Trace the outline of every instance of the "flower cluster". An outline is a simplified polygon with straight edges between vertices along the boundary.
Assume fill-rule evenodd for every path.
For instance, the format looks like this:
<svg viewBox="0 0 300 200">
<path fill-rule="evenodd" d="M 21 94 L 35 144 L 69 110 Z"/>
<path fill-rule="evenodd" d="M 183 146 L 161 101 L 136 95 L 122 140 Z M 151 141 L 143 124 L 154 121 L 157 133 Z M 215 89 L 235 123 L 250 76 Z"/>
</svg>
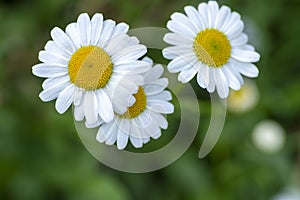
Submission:
<svg viewBox="0 0 300 200">
<path fill-rule="evenodd" d="M 168 124 L 163 114 L 173 113 L 174 108 L 172 104 L 168 102 L 172 99 L 171 93 L 165 90 L 168 84 L 168 79 L 159 77 L 163 74 L 163 67 L 159 65 L 153 66 L 152 60 L 148 58 L 138 60 L 146 53 L 147 49 L 136 37 L 130 37 L 127 33 L 129 26 L 124 23 L 117 24 L 112 20 L 104 20 L 102 14 L 95 14 L 91 19 L 86 13 L 80 15 L 76 23 L 72 23 L 67 26 L 65 32 L 56 26 L 51 32 L 52 40 L 48 41 L 44 50 L 39 52 L 39 59 L 42 63 L 35 65 L 32 70 L 35 75 L 47 79 L 42 83 L 43 90 L 39 96 L 45 102 L 56 99 L 55 108 L 60 113 L 64 113 L 72 104 L 74 108 L 74 116 L 77 121 L 85 120 L 85 124 L 88 129 L 100 126 L 97 137 L 98 141 L 113 145 L 116 141 L 119 149 L 125 148 L 129 138 L 134 147 L 140 147 L 151 138 L 158 138 L 161 133 L 160 128 L 166 129 Z"/>
<path fill-rule="evenodd" d="M 174 113 L 174 107 L 169 101 L 173 99 L 171 93 L 165 90 L 168 84 L 168 78 L 161 78 L 164 70 L 161 65 L 153 65 L 153 61 L 146 57 L 142 58 L 147 52 L 146 46 L 140 44 L 138 39 L 127 34 L 129 27 L 126 23 L 117 23 L 109 19 L 105 21 L 102 14 L 96 14 L 91 18 L 85 13 L 79 15 L 77 22 L 69 24 L 64 31 L 56 27 L 51 32 L 52 40 L 48 41 L 43 50 L 39 52 L 39 59 L 41 63 L 32 67 L 33 74 L 39 77 L 46 78 L 42 85 L 43 90 L 39 95 L 42 100 L 46 102 L 56 99 L 55 108 L 60 114 L 66 112 L 70 106 L 74 105 L 74 118 L 78 121 L 84 121 L 87 128 L 99 127 L 96 139 L 109 145 L 116 144 L 119 149 L 124 149 L 129 140 L 135 148 L 141 147 L 152 138 L 157 139 L 161 134 L 161 129 L 167 129 L 168 123 L 164 115 Z M 164 41 L 172 46 L 165 48 L 162 52 L 164 57 L 171 60 L 167 66 L 169 73 L 179 73 L 178 80 L 183 83 L 188 83 L 196 74 L 198 85 L 211 93 L 216 90 L 221 98 L 227 98 L 230 88 L 238 91 L 243 84 L 243 79 L 241 75 L 252 77 L 258 76 L 258 69 L 251 62 L 257 62 L 260 56 L 248 42 L 248 36 L 243 32 L 244 24 L 239 14 L 231 11 L 229 7 L 225 6 L 220 7 L 215 0 L 207 3 L 200 3 L 197 9 L 188 5 L 184 9 L 186 14 L 176 12 L 171 15 L 171 20 L 167 23 L 167 27 L 171 32 L 164 35 Z"/>
</svg>

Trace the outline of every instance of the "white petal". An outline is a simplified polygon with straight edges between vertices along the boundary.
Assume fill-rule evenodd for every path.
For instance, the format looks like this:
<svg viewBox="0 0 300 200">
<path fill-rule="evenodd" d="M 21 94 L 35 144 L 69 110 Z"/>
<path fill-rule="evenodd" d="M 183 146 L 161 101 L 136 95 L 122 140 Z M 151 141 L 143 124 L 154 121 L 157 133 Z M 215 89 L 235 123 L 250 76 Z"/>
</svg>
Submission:
<svg viewBox="0 0 300 200">
<path fill-rule="evenodd" d="M 154 139 L 158 139 L 161 135 L 161 131 L 162 130 L 158 129 L 157 133 L 152 135 L 153 140 Z"/>
<path fill-rule="evenodd" d="M 95 128 L 104 123 L 103 122 L 99 117 L 95 122 L 90 124 L 88 121 L 85 121 L 85 126 L 88 128 Z"/>
<path fill-rule="evenodd" d="M 197 81 L 200 87 L 201 86 L 203 88 L 207 88 L 209 84 L 210 78 L 209 71 L 209 67 L 201 63 L 199 65 L 199 71 L 197 75 Z"/>
<path fill-rule="evenodd" d="M 118 24 L 115 26 L 115 27 L 114 31 L 112 35 L 112 38 L 120 34 L 124 34 L 128 32 L 129 28 L 129 24 L 128 26 L 127 24 L 123 22 Z"/>
<path fill-rule="evenodd" d="M 130 74 L 140 74 L 145 72 L 149 70 L 150 70 L 151 66 L 146 62 L 140 61 L 128 61 L 130 62 L 114 66 L 114 71 L 115 73 L 119 73 L 123 75 Z"/>
<path fill-rule="evenodd" d="M 158 125 L 153 123 L 152 122 L 151 126 L 149 126 L 143 129 L 144 133 L 143 131 L 143 138 L 147 138 L 152 137 L 159 134 L 160 133 L 160 129 Z"/>
<path fill-rule="evenodd" d="M 209 25 L 208 20 L 208 7 L 207 3 L 203 3 L 205 2 L 201 3 L 198 5 L 198 11 L 201 16 L 203 23 L 205 28 L 208 28 Z"/>
<path fill-rule="evenodd" d="M 167 129 L 168 125 L 168 123 L 165 117 L 162 115 L 158 113 L 152 112 L 151 115 L 153 122 L 157 124 L 163 129 Z"/>
<path fill-rule="evenodd" d="M 130 141 L 135 148 L 141 148 L 143 145 L 143 139 L 141 138 L 137 138 L 133 136 L 130 136 Z"/>
<path fill-rule="evenodd" d="M 217 13 L 218 13 L 219 7 L 216 1 L 209 1 L 208 4 L 207 17 L 208 15 L 208 28 L 213 28 L 214 26 Z"/>
<path fill-rule="evenodd" d="M 240 33 L 240 36 L 235 38 L 231 40 L 230 41 L 231 46 L 236 46 L 245 45 L 248 41 L 248 36 L 246 34 L 242 33 L 241 35 Z"/>
<path fill-rule="evenodd" d="M 105 20 L 103 23 L 103 27 L 102 32 L 99 39 L 98 44 L 99 46 L 103 48 L 111 38 L 112 35 L 115 27 L 115 21 L 108 19 L 110 20 Z"/>
<path fill-rule="evenodd" d="M 228 30 L 229 29 L 235 24 L 239 23 L 240 20 L 241 22 L 241 18 L 240 14 L 239 14 L 236 12 L 232 12 L 228 19 L 225 22 L 224 20 L 224 24 L 223 24 L 220 29 L 221 31 L 226 33 Z"/>
<path fill-rule="evenodd" d="M 155 112 L 166 114 L 170 114 L 174 112 L 174 108 L 173 104 L 169 103 L 171 102 L 156 100 L 154 101 L 155 100 L 148 102 L 147 109 L 148 109 Z"/>
<path fill-rule="evenodd" d="M 96 136 L 96 140 L 101 143 L 103 143 L 105 140 L 105 133 L 106 133 L 103 129 L 103 127 L 105 127 L 109 124 L 102 124 L 104 125 L 100 126 L 97 132 Z"/>
<path fill-rule="evenodd" d="M 239 49 L 251 51 L 255 51 L 255 49 L 252 45 L 246 44 L 238 47 Z"/>
<path fill-rule="evenodd" d="M 183 55 L 184 55 L 188 54 L 193 53 L 192 46 L 172 46 L 165 48 L 162 52 L 164 57 L 167 59 L 174 59 Z"/>
<path fill-rule="evenodd" d="M 121 77 L 112 76 L 110 82 L 106 85 L 111 94 L 112 95 L 116 95 L 120 94 L 123 95 L 123 90 L 126 90 L 125 93 L 129 92 L 130 94 L 135 93 L 136 93 L 138 89 L 138 85 L 142 85 L 144 82 L 143 77 L 142 75 L 138 75 L 132 74 L 134 75 L 129 74 L 131 75 L 119 76 Z"/>
<path fill-rule="evenodd" d="M 143 138 L 143 143 L 145 144 L 149 142 L 150 140 L 149 136 L 148 138 Z"/>
<path fill-rule="evenodd" d="M 66 32 L 68 36 L 72 41 L 75 47 L 75 49 L 79 49 L 82 46 L 81 41 L 77 28 L 77 24 L 76 23 L 72 23 L 68 25 L 67 24 L 66 31 Z"/>
<path fill-rule="evenodd" d="M 159 127 L 159 126 L 153 124 L 153 125 L 148 127 L 148 128 L 145 129 L 146 133 L 151 137 L 155 139 L 158 139 L 161 135 L 161 131 Z"/>
<path fill-rule="evenodd" d="M 121 86 L 117 86 L 119 87 L 112 91 L 111 97 L 113 102 L 112 101 L 114 111 L 119 114 L 123 114 L 127 109 L 127 107 L 131 106 L 135 102 L 135 98 L 131 95 L 135 92 L 136 93 L 138 89 L 138 86 L 136 86 L 136 91 L 134 91 L 130 92 L 128 89 Z"/>
<path fill-rule="evenodd" d="M 60 49 L 64 50 L 70 54 L 71 54 L 75 51 L 75 47 L 70 39 L 60 28 L 56 27 L 54 28 L 53 28 L 51 32 L 50 31 L 51 36 L 55 43 Z"/>
<path fill-rule="evenodd" d="M 129 74 L 129 75 L 124 76 L 127 77 L 125 78 L 136 84 L 137 85 L 143 85 L 144 83 L 144 79 L 142 75 L 138 75 L 132 74 L 134 75 Z M 127 88 L 127 85 L 126 86 Z"/>
<path fill-rule="evenodd" d="M 232 57 L 242 62 L 255 62 L 259 61 L 260 57 L 260 56 L 257 52 L 245 50 L 233 49 L 232 48 L 231 55 Z"/>
<path fill-rule="evenodd" d="M 147 96 L 147 101 L 156 100 L 161 100 L 168 101 L 172 100 L 172 95 L 170 91 L 165 90 L 157 94 L 153 95 L 151 95 Z"/>
<path fill-rule="evenodd" d="M 235 61 L 232 63 L 237 70 L 242 74 L 248 77 L 249 77 L 253 78 L 258 76 L 259 72 L 259 71 L 255 65 L 251 63 L 247 63 L 236 61 Z"/>
<path fill-rule="evenodd" d="M 98 42 L 102 31 L 103 25 L 103 15 L 98 13 L 97 13 L 92 17 L 91 22 L 91 35 L 90 44 L 93 45 L 97 45 Z"/>
<path fill-rule="evenodd" d="M 60 76 L 62 77 L 49 78 L 44 81 L 42 85 L 42 88 L 45 89 L 52 87 L 55 85 L 56 85 L 63 82 L 68 82 L 70 80 L 69 76 Z"/>
<path fill-rule="evenodd" d="M 228 37 L 229 40 L 231 40 L 241 35 L 244 28 L 244 23 L 241 21 L 238 22 L 233 24 L 225 33 Z"/>
<path fill-rule="evenodd" d="M 196 75 L 197 71 L 195 68 L 191 67 L 190 68 L 180 72 L 178 76 L 178 81 L 183 82 L 181 83 L 186 83 L 188 82 Z"/>
<path fill-rule="evenodd" d="M 56 82 L 51 85 L 43 90 L 39 95 L 42 101 L 47 102 L 53 100 L 58 97 L 61 92 L 69 85 L 70 85 L 70 82 L 68 81 L 59 81 L 61 82 Z"/>
<path fill-rule="evenodd" d="M 148 57 L 145 57 L 141 60 L 147 62 L 148 64 L 152 66 L 153 64 L 153 60 L 152 59 Z"/>
<path fill-rule="evenodd" d="M 162 76 L 164 70 L 162 66 L 163 65 L 155 65 L 153 68 L 146 73 L 144 75 L 144 82 L 146 83 L 154 81 L 158 79 Z"/>
<path fill-rule="evenodd" d="M 207 91 L 211 93 L 215 91 L 215 84 L 216 86 L 214 79 L 214 69 L 212 67 L 208 67 L 209 81 L 207 88 Z"/>
<path fill-rule="evenodd" d="M 175 33 L 176 33 L 188 36 L 189 37 L 194 38 L 196 36 L 197 32 L 194 31 L 192 27 L 189 27 L 191 26 L 187 24 L 183 24 L 176 21 L 170 20 L 172 21 L 168 21 L 167 26 L 168 29 Z"/>
<path fill-rule="evenodd" d="M 197 34 L 199 32 L 199 28 L 193 23 L 195 20 L 192 20 L 190 19 L 185 15 L 181 13 L 176 12 L 171 15 L 172 22 L 173 21 L 180 24 L 185 27 L 185 26 L 192 31 L 192 32 Z"/>
<path fill-rule="evenodd" d="M 217 91 L 220 97 L 222 98 L 226 98 L 228 96 L 229 92 L 228 84 L 227 80 L 225 76 L 220 68 L 216 68 L 215 70 L 214 68 L 214 79 L 216 86 Z"/>
<path fill-rule="evenodd" d="M 81 102 L 83 98 L 83 92 L 84 94 L 83 89 L 79 88 L 76 88 L 74 94 L 74 106 L 78 106 Z"/>
<path fill-rule="evenodd" d="M 83 46 L 88 46 L 90 44 L 91 32 L 91 24 L 90 19 L 87 13 L 82 13 L 84 14 L 80 14 L 77 20 L 77 27 L 81 40 Z"/>
<path fill-rule="evenodd" d="M 84 104 L 81 104 L 77 106 L 74 106 L 74 117 L 76 121 L 82 121 L 84 118 Z"/>
<path fill-rule="evenodd" d="M 74 89 L 75 89 L 74 85 L 71 84 L 65 88 L 59 95 L 56 101 L 55 106 L 56 110 L 61 114 L 65 112 L 70 106 L 72 104 L 73 100 Z"/>
<path fill-rule="evenodd" d="M 123 95 L 122 91 L 123 92 L 127 93 L 128 92 L 131 94 L 137 92 L 138 88 L 138 85 L 142 85 L 143 83 L 143 77 L 140 75 L 126 75 L 118 78 L 112 77 L 109 84 L 106 85 L 112 88 L 108 88 L 112 95 L 116 95 L 120 94 Z"/>
<path fill-rule="evenodd" d="M 125 62 L 129 60 L 134 60 L 138 59 L 142 56 L 147 52 L 147 48 L 143 45 L 132 45 L 122 50 L 116 54 L 111 57 L 113 63 L 117 63 L 120 64 Z"/>
<path fill-rule="evenodd" d="M 121 130 L 124 128 L 118 130 L 117 139 L 117 148 L 120 149 L 124 149 L 126 146 L 128 142 L 128 134 L 125 133 Z"/>
<path fill-rule="evenodd" d="M 151 125 L 152 121 L 150 113 L 150 111 L 146 109 L 146 110 L 136 117 L 135 120 L 136 123 L 139 128 L 145 128 Z M 134 135 L 134 136 L 138 137 L 135 135 Z"/>
<path fill-rule="evenodd" d="M 115 55 L 117 53 L 123 49 L 126 48 L 130 38 L 129 37 L 128 35 L 124 34 L 119 34 L 119 35 L 115 37 L 111 40 L 110 40 L 105 48 L 105 51 L 111 56 Z"/>
<path fill-rule="evenodd" d="M 198 32 L 199 32 L 204 29 L 206 28 L 202 18 L 198 11 L 193 7 L 191 6 L 188 6 L 184 7 L 184 9 L 187 15 L 196 28 L 197 28 Z"/>
<path fill-rule="evenodd" d="M 197 75 L 197 82 L 200 87 L 204 88 L 208 87 L 207 86 L 205 82 L 205 79 L 203 78 L 203 74 L 199 73 Z"/>
<path fill-rule="evenodd" d="M 130 135 L 131 130 L 130 123 L 129 119 L 125 118 L 121 118 L 119 119 L 119 123 L 118 127 L 120 131 L 121 130 L 124 134 L 129 135 Z"/>
<path fill-rule="evenodd" d="M 136 45 L 140 43 L 139 39 L 137 37 L 131 36 L 129 41 L 128 42 L 127 46 L 128 44 L 128 46 L 132 45 Z"/>
<path fill-rule="evenodd" d="M 46 51 L 40 51 L 39 54 L 39 59 L 40 61 L 45 63 L 50 64 L 65 66 L 65 67 L 68 66 L 69 60 L 69 59 L 60 55 L 52 53 L 51 51 L 51 53 Z"/>
<path fill-rule="evenodd" d="M 166 78 L 163 78 L 159 79 L 155 81 L 150 83 L 143 86 L 144 90 L 144 91 L 146 94 L 147 95 L 151 95 L 156 94 L 162 91 L 167 87 L 168 83 L 168 79 Z"/>
<path fill-rule="evenodd" d="M 102 143 L 103 142 L 108 138 L 108 135 L 110 135 L 112 130 L 113 130 L 114 126 L 113 127 L 114 123 L 115 122 L 109 122 L 111 123 L 106 123 L 100 126 L 97 132 L 96 139 L 98 141 Z"/>
<path fill-rule="evenodd" d="M 130 94 L 129 101 L 129 105 L 128 103 L 129 106 L 127 107 L 131 107 L 136 101 L 135 97 L 131 95 Z"/>
<path fill-rule="evenodd" d="M 221 28 L 227 20 L 229 20 L 230 15 L 231 11 L 229 7 L 225 6 L 222 6 L 217 14 L 215 22 L 215 26 L 214 27 L 219 30 L 221 29 Z"/>
<path fill-rule="evenodd" d="M 245 67 L 241 67 L 239 71 L 244 75 L 251 78 L 254 78 L 258 76 L 259 72 L 258 68 L 253 64 L 248 64 L 246 68 L 246 64 Z"/>
<path fill-rule="evenodd" d="M 119 132 L 117 136 L 117 148 L 120 150 L 124 149 L 127 145 L 128 141 L 128 135 L 125 134 L 121 132 Z"/>
<path fill-rule="evenodd" d="M 166 33 L 164 36 L 163 40 L 167 43 L 173 45 L 186 45 L 192 47 L 194 41 L 193 38 L 195 37 L 190 37 L 185 35 L 174 33 Z"/>
<path fill-rule="evenodd" d="M 112 103 L 109 97 L 106 92 L 102 89 L 99 89 L 96 94 L 98 99 L 99 107 L 99 114 L 103 121 L 107 123 L 113 120 L 114 115 L 113 110 Z"/>
<path fill-rule="evenodd" d="M 39 77 L 46 78 L 50 78 L 64 76 L 68 74 L 68 72 L 67 68 L 61 67 L 62 66 L 58 66 L 41 63 L 32 67 L 32 73 L 37 76 Z"/>
<path fill-rule="evenodd" d="M 170 73 L 175 73 L 186 70 L 187 69 L 191 67 L 195 67 L 194 65 L 198 60 L 195 54 L 193 53 L 189 53 L 191 54 L 186 54 L 178 57 L 173 60 L 169 63 L 167 67 Z"/>
<path fill-rule="evenodd" d="M 241 86 L 239 81 L 237 77 L 232 73 L 234 72 L 231 72 L 229 67 L 227 66 L 231 64 L 229 63 L 227 63 L 226 65 L 221 68 L 221 69 L 226 77 L 228 81 L 229 87 L 230 87 L 235 90 L 239 90 Z"/>
<path fill-rule="evenodd" d="M 232 73 L 238 80 L 241 86 L 242 84 L 243 86 L 244 80 L 243 82 L 243 78 L 239 72 L 237 68 L 239 66 L 234 62 L 237 62 L 233 60 L 235 59 L 230 59 L 229 64 L 227 66 Z"/>
<path fill-rule="evenodd" d="M 117 123 L 119 122 L 109 122 L 112 124 L 110 128 L 106 134 L 105 138 L 106 136 L 106 139 L 105 144 L 110 145 L 114 144 L 117 140 L 118 128 Z"/>
<path fill-rule="evenodd" d="M 113 99 L 113 109 L 115 113 L 120 114 L 124 114 L 127 110 L 127 109 L 131 103 L 132 102 L 127 101 L 123 101 L 120 99 L 116 100 L 118 99 Z"/>
<path fill-rule="evenodd" d="M 86 91 L 85 97 L 84 100 L 84 111 L 87 124 L 95 124 L 97 122 L 98 116 L 98 105 L 99 103 L 96 96 L 94 91 Z"/>
<path fill-rule="evenodd" d="M 53 52 L 55 54 L 63 56 L 61 57 L 69 58 L 71 57 L 71 53 L 68 52 L 67 49 L 62 49 L 58 47 L 54 41 L 48 41 L 45 46 L 45 50 L 48 52 Z"/>
<path fill-rule="evenodd" d="M 137 117 L 136 117 L 130 120 L 131 125 L 131 129 L 130 133 L 131 132 L 130 136 L 132 136 L 136 138 L 142 139 L 145 138 L 149 138 L 148 134 L 144 131 L 143 125 L 142 127 L 140 124 L 140 121 L 138 120 L 139 116 Z M 147 126 L 144 126 L 145 127 Z"/>
</svg>

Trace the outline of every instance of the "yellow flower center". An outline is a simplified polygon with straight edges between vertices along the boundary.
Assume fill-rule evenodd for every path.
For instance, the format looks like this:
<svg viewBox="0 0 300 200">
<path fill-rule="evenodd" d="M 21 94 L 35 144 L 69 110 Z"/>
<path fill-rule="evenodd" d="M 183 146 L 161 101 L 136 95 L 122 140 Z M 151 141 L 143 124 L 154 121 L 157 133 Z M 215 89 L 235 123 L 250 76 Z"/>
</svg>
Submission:
<svg viewBox="0 0 300 200">
<path fill-rule="evenodd" d="M 68 72 L 70 77 L 70 81 L 77 86 L 86 90 L 93 90 L 97 89 L 102 88 L 106 85 L 111 76 L 112 72 L 113 65 L 111 59 L 107 53 L 101 48 L 96 46 L 85 46 L 77 50 L 72 56 L 69 62 L 68 67 Z"/>
<path fill-rule="evenodd" d="M 196 54 L 199 60 L 211 67 L 220 67 L 228 62 L 228 60 L 230 57 L 231 51 L 231 47 L 230 43 L 225 34 L 216 29 L 212 28 L 210 29 L 206 29 L 198 33 L 194 41 L 193 48 L 194 46 L 194 51 Z"/>
<path fill-rule="evenodd" d="M 137 117 L 140 114 L 146 109 L 146 96 L 142 87 L 139 87 L 139 89 L 137 93 L 133 95 L 135 97 L 136 101 L 131 107 L 129 107 L 125 113 L 119 116 L 126 118 L 130 118 L 129 119 Z"/>
</svg>

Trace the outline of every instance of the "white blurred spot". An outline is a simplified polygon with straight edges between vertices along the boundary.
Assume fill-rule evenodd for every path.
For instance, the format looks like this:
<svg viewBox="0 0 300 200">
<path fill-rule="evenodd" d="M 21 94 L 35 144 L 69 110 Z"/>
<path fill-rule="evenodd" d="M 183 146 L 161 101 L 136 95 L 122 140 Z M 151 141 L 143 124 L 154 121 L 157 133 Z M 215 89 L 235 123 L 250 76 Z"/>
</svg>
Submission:
<svg viewBox="0 0 300 200">
<path fill-rule="evenodd" d="M 270 199 L 273 200 L 300 200 L 300 190 L 296 188 L 287 188 L 287 189 L 276 195 L 272 198 Z"/>
<path fill-rule="evenodd" d="M 285 143 L 285 132 L 281 125 L 278 123 L 274 121 L 269 120 L 266 120 L 259 122 L 254 128 L 252 135 L 252 139 L 254 144 L 257 148 L 263 152 L 268 153 L 276 153 L 280 151 L 283 147 Z"/>
</svg>

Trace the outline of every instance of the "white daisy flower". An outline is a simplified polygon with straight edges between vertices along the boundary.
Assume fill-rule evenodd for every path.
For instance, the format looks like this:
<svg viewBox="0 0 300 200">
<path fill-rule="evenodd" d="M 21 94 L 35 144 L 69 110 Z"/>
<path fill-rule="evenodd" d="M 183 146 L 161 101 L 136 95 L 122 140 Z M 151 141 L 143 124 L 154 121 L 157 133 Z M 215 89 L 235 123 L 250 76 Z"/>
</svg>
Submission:
<svg viewBox="0 0 300 200">
<path fill-rule="evenodd" d="M 241 113 L 246 112 L 254 108 L 256 105 L 259 99 L 259 92 L 255 82 L 248 79 L 246 79 L 243 86 L 238 90 L 236 91 L 230 91 L 227 101 L 227 106 L 228 110 L 229 110 L 236 113 Z"/>
<path fill-rule="evenodd" d="M 171 93 L 165 89 L 168 84 L 168 78 L 160 78 L 163 73 L 163 67 L 160 65 L 155 65 L 154 67 L 144 74 L 144 84 L 140 86 L 138 92 L 134 96 L 136 101 L 133 105 L 129 107 L 125 113 L 121 115 L 115 113 L 114 120 L 109 123 L 105 123 L 101 125 L 97 133 L 96 139 L 100 142 L 104 142 L 108 145 L 113 145 L 116 141 L 118 149 L 125 149 L 129 139 L 134 147 L 140 148 L 152 138 L 156 139 L 161 136 L 161 129 L 167 129 L 168 123 L 163 114 L 169 114 L 174 112 L 174 106 L 169 102 L 172 98 Z M 152 64 L 152 60 L 146 57 L 144 60 Z"/>
<path fill-rule="evenodd" d="M 74 107 L 74 115 L 76 120 L 81 121 L 85 116 L 87 126 L 93 127 L 98 125 L 101 120 L 108 122 L 112 120 L 114 116 L 114 112 L 123 113 L 126 111 L 128 106 L 133 104 L 135 100 L 132 95 L 138 90 L 138 85 L 143 81 L 143 77 L 139 74 L 148 70 L 151 66 L 146 62 L 137 60 L 146 53 L 146 47 L 140 44 L 137 38 L 128 36 L 127 32 L 129 28 L 128 24 L 122 23 L 117 24 L 112 19 L 104 20 L 102 14 L 96 14 L 90 19 L 87 13 L 79 15 L 77 22 L 69 24 L 66 28 L 65 32 L 56 26 L 51 32 L 52 40 L 48 41 L 45 46 L 45 50 L 39 51 L 39 59 L 42 63 L 35 65 L 32 70 L 33 74 L 39 77 L 48 78 L 42 83 L 43 90 L 39 96 L 43 101 L 47 102 L 56 99 L 55 109 L 61 114 L 65 112 L 73 103 Z M 112 95 L 114 95 L 123 100 L 121 104 L 119 99 L 113 100 Z"/>
<path fill-rule="evenodd" d="M 164 41 L 174 46 L 168 47 L 163 50 L 163 56 L 168 59 L 172 60 L 168 65 L 168 70 L 172 73 L 179 73 L 178 80 L 185 84 L 197 74 L 197 82 L 202 88 L 206 88 L 208 92 L 212 93 L 216 90 L 221 98 L 227 98 L 229 91 L 229 87 L 235 90 L 239 89 L 243 83 L 243 79 L 241 74 L 250 77 L 257 77 L 259 72 L 255 65 L 251 62 L 257 62 L 260 56 L 251 45 L 247 44 L 248 40 L 247 34 L 243 33 L 244 25 L 240 15 L 236 12 L 231 12 L 230 8 L 226 6 L 219 7 L 216 1 L 210 1 L 207 3 L 199 3 L 198 10 L 191 6 L 187 6 L 184 8 L 186 15 L 177 12 L 171 15 L 171 19 L 167 24 L 168 29 L 173 33 L 167 33 L 164 37 Z"/>
</svg>

